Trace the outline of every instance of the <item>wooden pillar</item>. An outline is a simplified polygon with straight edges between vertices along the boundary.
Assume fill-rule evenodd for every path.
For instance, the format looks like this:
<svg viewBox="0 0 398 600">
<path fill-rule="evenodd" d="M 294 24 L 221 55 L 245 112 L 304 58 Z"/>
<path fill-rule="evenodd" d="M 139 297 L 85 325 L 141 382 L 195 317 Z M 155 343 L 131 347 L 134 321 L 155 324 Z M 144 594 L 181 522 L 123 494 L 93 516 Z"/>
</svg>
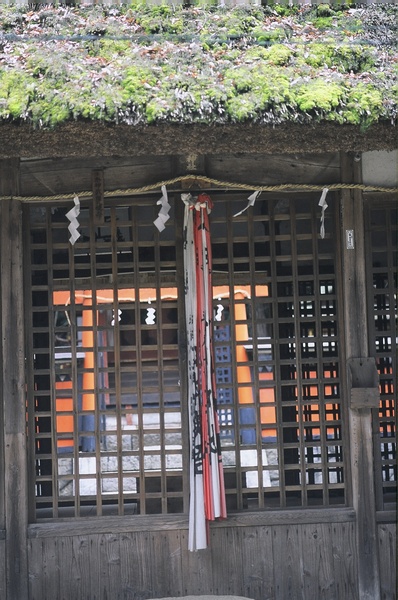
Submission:
<svg viewBox="0 0 398 600">
<path fill-rule="evenodd" d="M 28 598 L 27 529 L 27 467 L 26 444 L 26 401 L 24 367 L 24 334 L 22 244 L 22 218 L 21 203 L 6 197 L 18 194 L 19 161 L 14 159 L 0 161 L 0 259 L 1 267 L 0 290 L 1 319 L 0 323 L 1 337 L 1 371 L 2 397 L 0 407 L 3 416 L 2 423 L 2 435 L 4 442 L 3 462 L 0 469 L 4 469 L 4 511 L 6 534 L 6 600 L 24 600 Z"/>
<path fill-rule="evenodd" d="M 341 205 L 342 247 L 344 292 L 344 305 L 349 416 L 351 459 L 352 499 L 357 518 L 357 551 L 360 600 L 380 600 L 380 584 L 378 558 L 373 453 L 371 408 L 367 405 L 366 388 L 363 389 L 363 402 L 360 401 L 362 390 L 356 389 L 355 402 L 351 402 L 351 382 L 349 363 L 352 359 L 368 357 L 367 315 L 363 210 L 362 193 L 357 190 L 342 190 Z M 360 182 L 360 156 L 356 156 L 352 153 L 341 154 L 341 173 L 343 182 Z"/>
</svg>

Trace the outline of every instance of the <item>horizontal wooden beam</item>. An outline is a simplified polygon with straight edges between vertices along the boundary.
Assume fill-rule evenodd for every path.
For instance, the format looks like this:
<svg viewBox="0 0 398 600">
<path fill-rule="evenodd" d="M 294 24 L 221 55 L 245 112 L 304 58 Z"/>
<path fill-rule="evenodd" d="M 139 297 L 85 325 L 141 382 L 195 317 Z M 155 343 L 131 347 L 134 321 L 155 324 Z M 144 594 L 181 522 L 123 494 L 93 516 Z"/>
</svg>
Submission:
<svg viewBox="0 0 398 600">
<path fill-rule="evenodd" d="M 288 123 L 273 127 L 259 124 L 234 124 L 209 126 L 200 124 L 184 125 L 174 125 L 168 124 L 152 126 L 107 125 L 100 123 L 69 122 L 52 129 L 32 129 L 31 124 L 0 124 L 0 158 L 19 157 L 29 158 L 94 156 L 126 156 L 178 154 L 190 155 L 226 153 L 232 152 L 249 154 L 268 153 L 310 153 L 345 151 L 361 152 L 373 150 L 394 150 L 396 146 L 396 128 L 388 122 L 375 124 L 364 130 L 357 126 L 329 123 L 308 125 Z"/>
<path fill-rule="evenodd" d="M 188 516 L 178 515 L 157 516 L 153 515 L 138 515 L 122 517 L 94 517 L 86 519 L 39 523 L 28 525 L 28 538 L 41 538 L 112 533 L 122 533 L 138 531 L 151 531 L 188 529 Z M 293 510 L 238 513 L 229 515 L 226 520 L 211 522 L 211 528 L 228 527 L 242 527 L 305 524 L 355 522 L 355 511 L 350 508 L 337 508 L 333 509 Z"/>
</svg>

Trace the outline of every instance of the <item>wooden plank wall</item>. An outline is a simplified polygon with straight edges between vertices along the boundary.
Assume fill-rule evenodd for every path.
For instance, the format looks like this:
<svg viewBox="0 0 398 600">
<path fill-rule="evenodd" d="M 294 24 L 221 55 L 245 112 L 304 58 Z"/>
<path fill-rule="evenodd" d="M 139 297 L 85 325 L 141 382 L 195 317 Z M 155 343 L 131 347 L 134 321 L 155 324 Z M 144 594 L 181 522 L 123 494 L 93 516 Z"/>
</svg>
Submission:
<svg viewBox="0 0 398 600">
<path fill-rule="evenodd" d="M 62 524 L 34 525 L 29 527 L 29 600 L 85 600 L 122 599 L 141 600 L 156 597 L 208 594 L 227 594 L 243 596 L 257 600 L 359 600 L 357 585 L 356 528 L 353 511 L 340 509 L 328 514 L 329 522 L 293 523 L 294 517 L 291 513 L 279 514 L 274 525 L 254 524 L 244 526 L 241 516 L 232 526 L 225 523 L 212 526 L 209 549 L 195 553 L 187 552 L 187 528 L 178 517 L 174 529 L 171 523 L 149 523 L 147 518 L 140 519 L 143 525 L 133 532 L 134 522 L 123 518 L 113 520 L 111 526 L 94 519 L 91 525 Z M 396 600 L 396 523 L 379 523 L 378 528 L 378 543 L 381 574 L 381 600 Z M 4 541 L 0 539 L 0 569 L 4 556 Z M 303 513 L 296 512 L 296 521 L 303 520 Z M 0 598 L 6 597 L 2 594 L 2 578 L 0 578 Z"/>
<path fill-rule="evenodd" d="M 211 529 L 209 549 L 190 554 L 187 549 L 187 528 L 142 531 L 108 532 L 98 531 L 84 534 L 54 536 L 45 534 L 43 528 L 32 530 L 29 542 L 29 562 L 30 600 L 52 600 L 57 597 L 66 600 L 135 599 L 206 594 L 243 596 L 258 600 L 359 600 L 356 587 L 357 571 L 355 556 L 355 525 L 352 511 L 345 511 L 345 516 L 339 515 L 340 522 L 236 526 L 216 526 Z"/>
</svg>

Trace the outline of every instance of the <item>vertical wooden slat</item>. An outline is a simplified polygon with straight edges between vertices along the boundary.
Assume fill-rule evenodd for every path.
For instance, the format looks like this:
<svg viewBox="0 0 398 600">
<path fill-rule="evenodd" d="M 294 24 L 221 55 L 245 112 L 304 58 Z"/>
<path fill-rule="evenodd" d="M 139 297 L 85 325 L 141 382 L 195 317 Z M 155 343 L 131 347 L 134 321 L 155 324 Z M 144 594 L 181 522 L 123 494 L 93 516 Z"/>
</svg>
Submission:
<svg viewBox="0 0 398 600">
<path fill-rule="evenodd" d="M 6 578 L 7 600 L 24 600 L 28 595 L 27 558 L 27 479 L 26 434 L 25 384 L 24 371 L 24 329 L 23 296 L 21 292 L 23 288 L 22 225 L 22 213 L 20 203 L 9 199 L 2 199 L 0 207 L 1 239 L 0 243 L 1 279 L 1 347 L 3 396 L 0 410 L 3 414 L 4 461 L 0 467 L 4 469 L 5 494 L 4 511 L 6 526 Z M 18 195 L 19 159 L 0 161 L 0 196 Z"/>
<path fill-rule="evenodd" d="M 303 550 L 301 529 L 299 525 L 290 525 L 288 526 L 275 526 L 273 529 L 273 546 L 274 568 L 275 590 L 275 600 L 306 600 L 304 593 L 303 572 Z"/>
<path fill-rule="evenodd" d="M 66 589 L 67 592 L 66 597 L 77 598 L 92 598 L 89 583 L 90 557 L 89 541 L 87 536 L 76 536 L 69 538 L 72 563 L 70 587 Z"/>
<path fill-rule="evenodd" d="M 88 538 L 90 560 L 88 572 L 87 576 L 89 581 L 90 597 L 93 600 L 100 600 L 101 596 L 101 565 L 100 560 L 101 556 L 100 551 L 100 543 L 102 536 L 100 535 L 90 535 Z"/>
<path fill-rule="evenodd" d="M 333 555 L 328 528 L 326 524 L 318 524 L 316 525 L 305 525 L 302 527 L 303 541 L 303 548 L 305 548 L 303 555 L 304 597 L 308 599 L 315 597 L 319 600 L 334 600 L 338 597 L 336 591 L 336 583 L 333 570 Z"/>
<path fill-rule="evenodd" d="M 70 309 L 71 333 L 72 372 L 71 372 L 73 396 L 73 459 L 73 488 L 75 491 L 73 503 L 74 507 L 74 517 L 79 516 L 80 506 L 79 471 L 79 382 L 77 352 L 78 337 L 77 332 L 76 288 L 74 257 L 73 246 L 69 246 L 68 259 L 70 278 Z"/>
<path fill-rule="evenodd" d="M 94 203 L 90 206 L 89 219 L 90 217 L 89 231 L 90 263 L 90 285 L 91 299 L 85 307 L 83 304 L 83 316 L 85 310 L 92 313 L 89 319 L 92 331 L 91 333 L 92 349 L 86 349 L 86 353 L 92 351 L 93 361 L 93 373 L 94 385 L 93 394 L 96 400 L 94 407 L 90 408 L 94 410 L 94 415 L 85 418 L 90 424 L 90 429 L 93 429 L 94 449 L 89 445 L 89 452 L 95 455 L 95 465 L 96 471 L 95 484 L 96 506 L 95 513 L 98 517 L 102 515 L 102 508 L 101 489 L 102 485 L 101 474 L 100 443 L 100 421 L 98 413 L 99 408 L 98 403 L 98 328 L 97 284 L 96 273 L 96 229 L 94 215 L 95 211 Z M 80 481 L 75 484 L 80 487 Z M 78 510 L 81 511 L 81 503 Z M 82 323 L 86 320 L 83 318 Z M 81 455 L 78 456 L 80 461 Z"/>
<path fill-rule="evenodd" d="M 141 317 L 140 312 L 139 292 L 140 288 L 139 248 L 139 206 L 131 206 L 131 213 L 134 250 L 134 269 L 133 269 L 135 276 L 134 280 L 135 302 L 135 312 L 136 354 L 136 381 L 138 428 L 137 435 L 138 439 L 139 459 L 139 510 L 142 514 L 146 512 L 145 499 L 145 479 L 144 456 L 144 429 L 143 406 L 143 376 L 141 366 L 140 358 L 142 354 L 142 344 L 140 328 Z"/>
<path fill-rule="evenodd" d="M 274 598 L 274 558 L 272 544 L 272 527 L 260 526 L 262 527 L 240 528 L 239 548 L 241 555 L 244 559 L 242 589 L 239 594 L 249 598 Z"/>
<path fill-rule="evenodd" d="M 188 595 L 192 594 L 196 595 L 213 593 L 213 576 L 214 566 L 212 560 L 211 548 L 207 548 L 198 552 L 183 552 L 182 557 L 182 591 L 183 595 Z M 181 548 L 188 548 L 188 531 L 181 531 Z"/>
<path fill-rule="evenodd" d="M 278 317 L 277 273 L 276 258 L 276 230 L 275 207 L 275 202 L 269 201 L 269 211 L 270 215 L 269 222 L 270 250 L 270 294 L 272 298 L 272 317 L 273 321 L 272 326 L 273 336 L 275 339 L 279 324 Z M 275 407 L 276 417 L 277 451 L 279 473 L 280 503 L 280 507 L 286 507 L 286 494 L 285 477 L 280 475 L 285 472 L 285 459 L 283 449 L 283 411 L 281 402 L 277 402 Z M 275 373 L 281 373 L 282 368 L 280 351 L 277 343 L 274 347 Z M 275 393 L 276 398 L 282 398 L 281 376 L 276 378 Z"/>
<path fill-rule="evenodd" d="M 329 543 L 331 547 L 333 560 L 332 566 L 336 584 L 336 598 L 355 600 L 359 599 L 357 582 L 358 578 L 356 551 L 356 527 L 354 523 L 341 523 L 328 525 L 329 535 Z"/>
<path fill-rule="evenodd" d="M 100 536 L 99 551 L 100 588 L 100 594 L 99 598 L 116 598 L 120 597 L 120 553 L 119 536 L 112 534 L 105 534 Z"/>
<path fill-rule="evenodd" d="M 307 506 L 306 474 L 304 460 L 305 452 L 304 441 L 305 437 L 304 433 L 303 398 L 303 359 L 302 344 L 300 340 L 301 334 L 301 314 L 300 307 L 301 301 L 300 297 L 299 278 L 298 252 L 297 243 L 297 219 L 296 206 L 294 202 L 290 202 L 290 206 L 289 210 L 291 227 L 291 256 L 293 272 L 293 307 L 294 335 L 293 339 L 295 344 L 295 361 L 296 367 L 295 372 L 297 383 L 297 404 L 298 438 L 298 447 L 297 464 L 300 470 L 299 480 L 301 484 L 302 489 L 300 493 L 301 497 L 301 504 Z M 296 436 L 294 440 L 296 443 Z"/>
<path fill-rule="evenodd" d="M 246 561 L 241 561 L 241 533 L 239 528 L 215 528 L 212 532 L 210 545 L 212 557 L 213 577 L 213 587 L 212 592 L 215 594 L 227 593 L 232 595 L 241 595 L 241 591 L 244 578 Z"/>
<path fill-rule="evenodd" d="M 65 559 L 60 562 L 59 549 L 59 542 L 58 538 L 44 538 L 46 539 L 36 541 L 41 542 L 43 559 L 42 568 L 42 583 L 43 595 L 42 599 L 38 597 L 33 600 L 50 600 L 60 597 L 60 581 L 63 569 L 60 568 L 61 563 L 65 568 Z"/>
<path fill-rule="evenodd" d="M 380 524 L 378 527 L 378 537 L 381 578 L 381 596 L 383 600 L 396 600 L 397 580 L 397 548 L 396 541 L 397 527 L 396 523 L 390 523 L 388 524 Z"/>
<path fill-rule="evenodd" d="M 55 335 L 54 328 L 49 326 L 49 347 L 51 351 L 49 354 L 49 367 L 50 369 L 49 378 L 51 393 L 50 405 L 51 415 L 51 457 L 52 479 L 53 483 L 52 487 L 53 517 L 56 518 L 59 516 L 59 501 L 58 458 L 57 419 L 56 414 L 57 410 L 56 386 L 55 363 Z M 48 288 L 48 308 L 50 315 L 49 322 L 53 323 L 54 308 L 53 301 L 54 284 L 53 279 L 54 268 L 53 261 L 54 250 L 53 245 L 53 232 L 51 226 L 51 212 L 47 209 L 47 227 L 48 231 L 47 244 L 47 254 L 48 276 L 47 282 Z"/>
<path fill-rule="evenodd" d="M 28 330 L 33 328 L 33 319 L 32 300 L 31 285 L 32 277 L 30 255 L 30 245 L 25 242 L 24 249 L 24 263 L 25 267 L 24 274 L 24 286 L 25 310 L 26 314 L 25 321 L 25 333 L 26 340 L 25 344 L 26 356 L 26 380 L 28 400 L 27 404 L 28 408 L 28 428 L 31 433 L 35 430 L 35 414 L 33 397 L 34 383 L 33 369 L 34 355 L 31 336 L 28 335 Z M 34 522 L 36 517 L 35 494 L 35 447 L 36 443 L 34 435 L 30 435 L 28 442 L 28 462 L 27 466 L 28 472 L 28 520 L 30 523 Z M 25 209 L 25 217 L 24 236 L 27 237 L 28 225 L 27 226 L 29 211 Z"/>
<path fill-rule="evenodd" d="M 357 514 L 357 540 L 359 591 L 360 598 L 366 600 L 380 600 L 380 584 L 377 554 L 372 434 L 371 408 L 349 409 L 353 505 Z M 343 258 L 345 332 L 346 344 L 346 359 L 366 357 L 368 353 L 366 290 L 363 211 L 362 194 L 356 190 L 343 190 L 341 199 Z M 341 155 L 342 182 L 358 182 L 360 178 L 360 163 L 354 161 L 353 153 Z M 349 229 L 354 232 L 354 248 L 347 248 L 346 233 Z M 348 390 L 347 402 L 349 402 L 350 390 Z"/>
<path fill-rule="evenodd" d="M 122 391 L 122 380 L 120 355 L 121 349 L 121 339 L 119 318 L 118 281 L 117 242 L 117 213 L 116 209 L 113 205 L 110 210 L 111 216 L 111 237 L 113 293 L 114 329 L 114 336 L 115 354 L 119 353 L 119 357 L 115 362 L 115 369 L 116 417 L 117 458 L 118 513 L 120 515 L 124 515 L 123 487 L 124 485 L 123 476 L 123 458 L 122 435 L 122 405 L 121 401 Z M 98 459 L 98 464 L 100 465 L 99 449 L 101 440 L 97 438 L 96 444 Z"/>
<path fill-rule="evenodd" d="M 120 567 L 121 571 L 120 579 L 122 587 L 126 592 L 126 598 L 142 597 L 142 593 L 146 585 L 150 580 L 150 576 L 147 570 L 148 564 L 143 555 L 143 549 L 146 545 L 146 540 L 149 539 L 149 533 L 145 532 L 138 532 L 134 533 L 122 533 L 119 540 L 120 544 L 120 557 L 121 563 Z M 143 544 L 142 539 L 145 540 Z"/>
<path fill-rule="evenodd" d="M 43 563 L 42 540 L 38 539 L 31 539 L 29 543 L 29 596 L 30 600 L 42 600 L 45 596 L 45 592 L 43 588 L 44 582 Z"/>
<path fill-rule="evenodd" d="M 180 596 L 182 593 L 182 580 L 181 559 L 182 553 L 187 550 L 181 546 L 180 536 L 178 531 L 160 531 L 151 533 L 148 540 L 147 552 L 147 556 L 152 566 L 150 582 L 155 597 L 162 596 Z"/>
</svg>

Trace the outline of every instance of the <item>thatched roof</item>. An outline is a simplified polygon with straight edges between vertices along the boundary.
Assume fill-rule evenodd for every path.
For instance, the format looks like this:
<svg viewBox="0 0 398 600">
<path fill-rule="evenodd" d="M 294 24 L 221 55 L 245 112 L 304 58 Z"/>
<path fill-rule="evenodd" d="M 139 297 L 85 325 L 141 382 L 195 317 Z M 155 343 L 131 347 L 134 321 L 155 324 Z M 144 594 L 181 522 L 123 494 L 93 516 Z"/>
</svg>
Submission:
<svg viewBox="0 0 398 600">
<path fill-rule="evenodd" d="M 240 150 L 257 151 L 248 144 L 258 144 L 258 151 L 345 150 L 393 148 L 396 141 L 395 125 L 397 120 L 396 42 L 398 6 L 382 4 L 348 9 L 324 5 L 290 9 L 281 6 L 231 9 L 177 8 L 162 6 L 127 8 L 42 8 L 38 10 L 4 6 L 0 7 L 0 156 L 43 153 L 45 145 L 51 154 L 73 153 L 75 137 L 83 138 L 92 155 L 106 151 L 114 154 L 134 147 L 137 152 L 176 152 L 185 139 L 190 152 L 202 143 L 215 150 L 236 144 Z"/>
</svg>

